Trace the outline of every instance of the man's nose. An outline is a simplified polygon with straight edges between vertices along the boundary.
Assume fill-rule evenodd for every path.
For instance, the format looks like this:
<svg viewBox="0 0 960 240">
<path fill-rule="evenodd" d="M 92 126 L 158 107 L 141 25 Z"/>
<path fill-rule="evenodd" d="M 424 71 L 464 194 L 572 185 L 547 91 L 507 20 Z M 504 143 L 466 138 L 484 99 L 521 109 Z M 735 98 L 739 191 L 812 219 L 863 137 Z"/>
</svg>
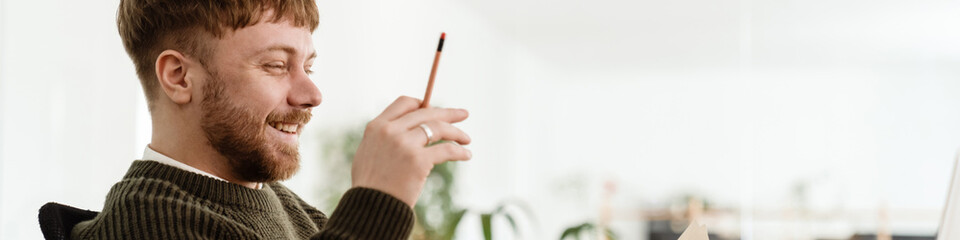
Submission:
<svg viewBox="0 0 960 240">
<path fill-rule="evenodd" d="M 321 92 L 305 72 L 301 72 L 293 75 L 291 82 L 291 88 L 287 98 L 290 105 L 305 108 L 311 108 L 320 104 L 322 99 Z"/>
</svg>

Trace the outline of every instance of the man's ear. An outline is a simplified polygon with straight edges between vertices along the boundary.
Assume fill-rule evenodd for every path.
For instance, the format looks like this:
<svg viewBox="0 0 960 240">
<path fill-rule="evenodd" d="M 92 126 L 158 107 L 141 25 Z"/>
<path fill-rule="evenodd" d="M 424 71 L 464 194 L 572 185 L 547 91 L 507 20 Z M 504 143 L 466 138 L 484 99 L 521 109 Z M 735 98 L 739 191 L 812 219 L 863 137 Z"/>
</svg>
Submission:
<svg viewBox="0 0 960 240">
<path fill-rule="evenodd" d="M 169 99 L 177 104 L 188 104 L 191 100 L 193 90 L 197 85 L 194 79 L 186 77 L 190 65 L 187 58 L 181 53 L 177 51 L 168 49 L 160 53 L 156 62 L 155 70 L 160 87 Z"/>
</svg>

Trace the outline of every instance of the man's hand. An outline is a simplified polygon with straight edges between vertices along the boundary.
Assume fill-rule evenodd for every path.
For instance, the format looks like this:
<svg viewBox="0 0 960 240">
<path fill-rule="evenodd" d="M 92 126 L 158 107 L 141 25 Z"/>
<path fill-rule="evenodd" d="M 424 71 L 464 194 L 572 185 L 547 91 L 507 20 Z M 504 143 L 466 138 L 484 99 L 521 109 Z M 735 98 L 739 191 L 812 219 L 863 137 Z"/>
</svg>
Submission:
<svg viewBox="0 0 960 240">
<path fill-rule="evenodd" d="M 363 138 L 357 150 L 352 168 L 352 178 L 353 186 L 371 188 L 385 192 L 403 201 L 412 207 L 415 205 L 427 178 L 434 165 L 453 160 L 468 160 L 473 156 L 470 151 L 452 142 L 437 144 L 428 147 L 427 144 L 441 140 L 453 141 L 462 145 L 469 144 L 471 140 L 467 134 L 451 124 L 465 120 L 468 116 L 467 111 L 462 109 L 430 108 L 419 109 L 420 100 L 404 96 L 396 100 L 377 117 L 367 124 Z M 420 124 L 426 124 L 433 133 L 432 139 L 428 139 Z"/>
</svg>

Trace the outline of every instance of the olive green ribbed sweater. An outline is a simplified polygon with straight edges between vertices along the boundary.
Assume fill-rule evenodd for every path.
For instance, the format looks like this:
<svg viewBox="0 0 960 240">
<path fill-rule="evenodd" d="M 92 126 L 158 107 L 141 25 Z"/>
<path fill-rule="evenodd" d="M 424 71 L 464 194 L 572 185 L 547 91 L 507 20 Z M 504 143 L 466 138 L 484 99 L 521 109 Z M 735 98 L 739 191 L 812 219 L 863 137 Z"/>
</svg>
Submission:
<svg viewBox="0 0 960 240">
<path fill-rule="evenodd" d="M 79 223 L 72 231 L 72 239 L 316 239 L 407 239 L 413 226 L 414 216 L 412 209 L 400 200 L 380 191 L 366 188 L 353 188 L 346 193 L 330 218 L 302 200 L 295 194 L 279 183 L 265 183 L 262 189 L 252 189 L 193 173 L 152 161 L 135 161 L 121 181 L 113 186 L 107 196 L 102 212 L 94 219 Z"/>
</svg>

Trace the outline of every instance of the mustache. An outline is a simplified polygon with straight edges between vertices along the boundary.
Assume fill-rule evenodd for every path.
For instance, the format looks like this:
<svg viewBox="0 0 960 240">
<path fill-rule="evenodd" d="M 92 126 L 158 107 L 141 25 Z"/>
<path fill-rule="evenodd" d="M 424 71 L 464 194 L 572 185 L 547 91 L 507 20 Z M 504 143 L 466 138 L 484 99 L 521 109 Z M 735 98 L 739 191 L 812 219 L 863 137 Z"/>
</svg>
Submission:
<svg viewBox="0 0 960 240">
<path fill-rule="evenodd" d="M 304 125 L 309 122 L 312 117 L 312 114 L 310 110 L 295 110 L 290 112 L 280 113 L 272 113 L 267 116 L 267 123 L 275 122 L 294 123 Z"/>
</svg>

